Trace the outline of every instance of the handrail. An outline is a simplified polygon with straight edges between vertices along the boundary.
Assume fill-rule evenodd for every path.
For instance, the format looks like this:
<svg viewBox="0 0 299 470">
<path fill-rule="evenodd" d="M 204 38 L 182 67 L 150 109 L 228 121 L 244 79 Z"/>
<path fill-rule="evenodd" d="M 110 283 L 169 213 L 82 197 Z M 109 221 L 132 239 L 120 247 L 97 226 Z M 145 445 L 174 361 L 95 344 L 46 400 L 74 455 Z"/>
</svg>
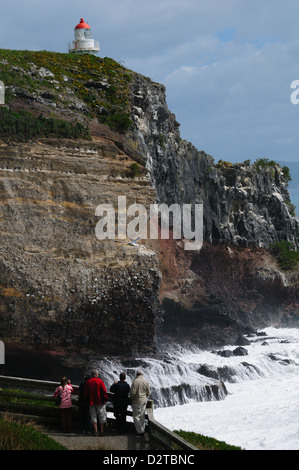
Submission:
<svg viewBox="0 0 299 470">
<path fill-rule="evenodd" d="M 155 420 L 153 410 L 152 408 L 148 408 L 147 412 L 149 433 L 151 442 L 152 448 L 156 450 L 187 450 L 198 451 L 199 449 L 186 441 L 182 438 L 171 431 L 159 422 Z"/>
<path fill-rule="evenodd" d="M 155 420 L 152 400 L 148 400 L 147 404 L 146 413 L 149 436 L 152 450 L 159 450 L 163 449 L 168 450 L 188 450 L 197 451 L 198 449 L 183 439 Z M 48 396 L 40 392 L 40 399 L 46 399 L 46 401 L 53 401 L 54 399 L 53 394 L 56 387 L 60 385 L 60 382 L 47 381 L 6 376 L 0 376 L 0 387 L 6 387 L 4 388 L 15 387 L 21 389 L 28 389 L 30 390 L 48 392 Z M 10 407 L 15 414 L 17 412 L 22 413 L 37 410 L 38 406 L 22 405 L 10 404 Z M 58 410 L 54 408 L 48 408 L 49 412 L 49 421 L 53 421 L 53 413 L 57 412 Z M 79 385 L 72 385 L 75 395 L 78 395 L 79 391 Z M 0 396 L 8 396 L 7 392 L 0 390 Z M 108 398 L 112 401 L 114 393 L 108 392 Z M 34 395 L 29 394 L 27 397 L 28 399 L 32 397 L 38 399 L 36 392 Z M 43 408 L 43 418 L 44 419 L 47 408 Z M 132 417 L 132 412 L 128 410 L 127 415 Z M 18 394 L 13 392 L 9 396 L 18 396 Z M 114 408 L 108 409 L 108 411 L 112 411 Z"/>
<path fill-rule="evenodd" d="M 54 393 L 55 388 L 60 385 L 60 382 L 48 381 L 33 379 L 15 377 L 7 376 L 0 376 L 0 384 L 6 387 L 11 386 L 19 386 L 20 388 L 24 388 L 44 390 L 50 391 Z M 75 385 L 71 385 L 76 393 L 79 389 L 79 387 Z"/>
</svg>

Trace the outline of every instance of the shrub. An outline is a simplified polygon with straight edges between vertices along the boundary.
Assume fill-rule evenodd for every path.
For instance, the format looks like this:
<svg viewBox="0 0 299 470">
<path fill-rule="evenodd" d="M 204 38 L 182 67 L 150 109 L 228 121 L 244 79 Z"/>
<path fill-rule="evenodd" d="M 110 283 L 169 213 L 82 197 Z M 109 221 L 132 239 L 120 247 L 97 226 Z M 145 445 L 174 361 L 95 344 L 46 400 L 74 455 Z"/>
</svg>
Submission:
<svg viewBox="0 0 299 470">
<path fill-rule="evenodd" d="M 138 177 L 140 175 L 140 171 L 139 166 L 137 163 L 133 163 L 130 167 L 130 176 L 133 178 Z"/>
<path fill-rule="evenodd" d="M 270 160 L 267 158 L 257 158 L 254 164 L 257 168 L 261 168 L 272 167 L 279 166 L 279 164 L 272 160 Z"/>
<path fill-rule="evenodd" d="M 17 140 L 26 140 L 42 136 L 46 137 L 50 136 L 54 136 L 62 138 L 79 138 L 88 139 L 90 138 L 89 129 L 85 127 L 79 122 L 74 123 L 60 119 L 52 118 L 46 118 L 42 116 L 36 117 L 26 111 L 14 112 L 4 107 L 0 109 L 0 136 L 7 137 L 11 137 Z"/>
<path fill-rule="evenodd" d="M 132 124 L 132 122 L 128 114 L 124 113 L 125 114 L 112 114 L 108 117 L 107 122 L 108 125 L 113 129 L 119 132 L 125 132 Z"/>
<path fill-rule="evenodd" d="M 283 166 L 282 169 L 284 178 L 286 182 L 288 182 L 292 180 L 290 173 L 290 169 L 286 166 Z"/>
<path fill-rule="evenodd" d="M 225 161 L 221 160 L 220 159 L 216 165 L 217 168 L 222 168 L 220 167 L 229 168 L 234 165 L 230 162 Z"/>
<path fill-rule="evenodd" d="M 299 260 L 299 252 L 292 250 L 292 244 L 288 241 L 282 241 L 273 244 L 269 247 L 272 254 L 276 256 L 277 261 L 279 265 L 282 270 L 292 270 L 296 268 L 298 264 Z"/>
</svg>

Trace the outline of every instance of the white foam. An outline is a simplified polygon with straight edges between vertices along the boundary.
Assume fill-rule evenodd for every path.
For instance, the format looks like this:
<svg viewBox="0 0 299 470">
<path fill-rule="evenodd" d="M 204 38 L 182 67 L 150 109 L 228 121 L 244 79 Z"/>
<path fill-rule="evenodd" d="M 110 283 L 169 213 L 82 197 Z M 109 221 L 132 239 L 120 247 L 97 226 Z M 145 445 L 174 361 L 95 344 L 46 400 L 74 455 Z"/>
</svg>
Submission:
<svg viewBox="0 0 299 470">
<path fill-rule="evenodd" d="M 195 402 L 173 407 L 155 409 L 155 418 L 170 429 L 181 429 L 198 433 L 215 438 L 248 450 L 299 450 L 299 368 L 298 364 L 299 356 L 299 329 L 280 329 L 266 328 L 267 337 L 261 338 L 253 338 L 251 346 L 245 346 L 249 353 L 248 356 L 224 358 L 207 351 L 201 351 L 181 354 L 180 360 L 186 363 L 205 363 L 218 367 L 229 365 L 236 369 L 235 382 L 226 384 L 229 395 L 221 401 Z M 256 366 L 262 374 L 248 376 L 237 373 L 242 370 L 241 363 L 245 361 Z M 268 345 L 261 345 L 264 340 Z M 236 347 L 228 347 L 225 349 L 233 349 Z"/>
</svg>

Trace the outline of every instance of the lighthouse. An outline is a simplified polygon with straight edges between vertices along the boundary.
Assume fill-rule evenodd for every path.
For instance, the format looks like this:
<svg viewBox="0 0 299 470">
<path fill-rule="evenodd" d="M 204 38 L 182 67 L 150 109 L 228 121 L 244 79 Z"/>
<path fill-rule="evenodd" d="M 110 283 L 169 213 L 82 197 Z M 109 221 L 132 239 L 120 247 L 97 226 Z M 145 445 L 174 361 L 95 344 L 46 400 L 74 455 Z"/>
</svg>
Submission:
<svg viewBox="0 0 299 470">
<path fill-rule="evenodd" d="M 83 18 L 81 18 L 80 22 L 75 28 L 74 32 L 75 36 L 75 40 L 69 43 L 69 53 L 86 54 L 91 54 L 96 55 L 99 50 L 99 41 L 92 39 L 90 26 L 85 22 Z"/>
</svg>

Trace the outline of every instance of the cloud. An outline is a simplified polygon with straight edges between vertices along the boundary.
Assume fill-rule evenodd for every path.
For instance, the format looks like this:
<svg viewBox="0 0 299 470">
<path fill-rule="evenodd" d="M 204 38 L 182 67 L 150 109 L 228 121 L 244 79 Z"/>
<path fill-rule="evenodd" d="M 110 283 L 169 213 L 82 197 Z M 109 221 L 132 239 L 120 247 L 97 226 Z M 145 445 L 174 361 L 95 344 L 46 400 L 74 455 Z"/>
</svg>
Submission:
<svg viewBox="0 0 299 470">
<path fill-rule="evenodd" d="M 74 27 L 82 16 L 90 24 L 94 38 L 100 41 L 100 56 L 112 57 L 132 69 L 166 85 L 168 106 L 181 124 L 181 136 L 215 157 L 235 161 L 261 156 L 282 160 L 299 160 L 297 153 L 299 138 L 298 127 L 299 107 L 290 103 L 290 83 L 299 78 L 299 43 L 297 22 L 299 7 L 297 0 L 253 0 L 249 2 L 244 0 L 158 0 L 147 1 L 143 0 L 91 0 L 84 5 L 77 0 L 53 1 L 49 4 L 35 0 L 11 0 L 2 5 L 1 15 L 4 24 L 0 31 L 1 48 L 45 50 L 67 52 L 68 43 L 73 39 Z"/>
<path fill-rule="evenodd" d="M 181 132 L 188 135 L 194 144 L 217 158 L 234 161 L 242 161 L 249 158 L 261 157 L 297 159 L 298 140 L 297 135 L 298 109 L 290 103 L 290 92 L 291 76 L 296 76 L 296 63 L 294 55 L 284 43 L 269 43 L 259 50 L 253 46 L 245 46 L 237 52 L 234 47 L 234 55 L 227 59 L 227 51 L 219 52 L 219 60 L 207 65 L 195 67 L 181 67 L 170 74 L 166 79 L 168 94 L 168 100 L 177 116 L 181 115 L 188 102 L 188 112 L 181 123 Z"/>
</svg>

